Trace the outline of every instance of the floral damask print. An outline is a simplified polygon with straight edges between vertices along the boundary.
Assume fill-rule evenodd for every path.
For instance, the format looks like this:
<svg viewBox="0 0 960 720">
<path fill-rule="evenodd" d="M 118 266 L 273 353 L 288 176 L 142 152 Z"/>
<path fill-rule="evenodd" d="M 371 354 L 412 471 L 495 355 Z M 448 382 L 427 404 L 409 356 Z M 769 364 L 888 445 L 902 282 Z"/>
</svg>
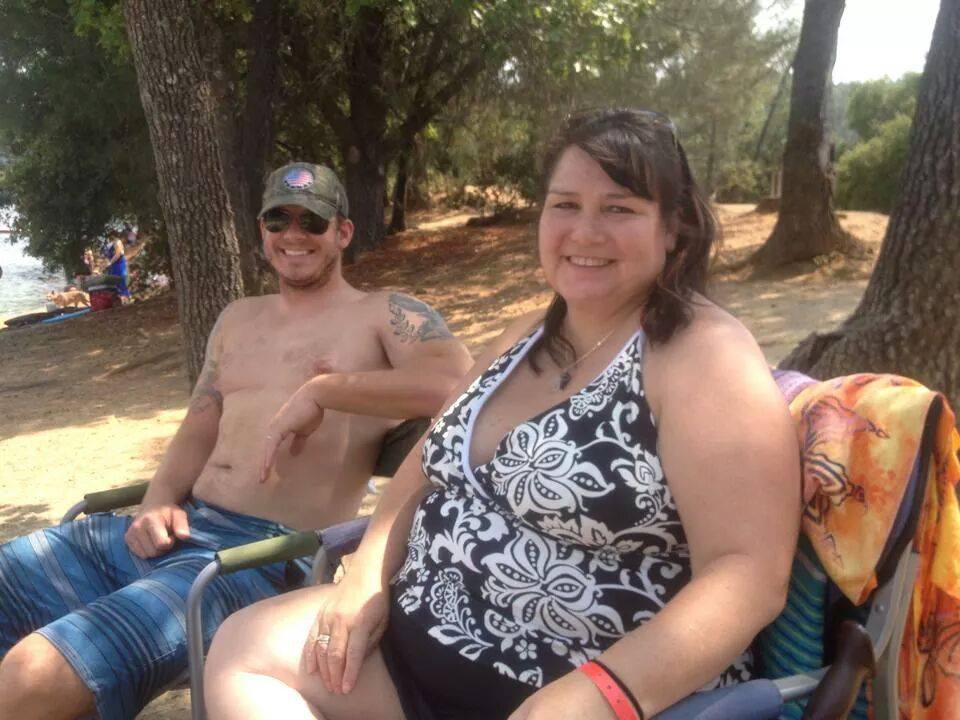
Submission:
<svg viewBox="0 0 960 720">
<path fill-rule="evenodd" d="M 548 414 L 538 422 L 528 421 L 514 429 L 507 438 L 502 451 L 498 452 L 490 464 L 493 483 L 498 494 L 506 498 L 515 514 L 522 517 L 532 513 L 543 514 L 562 510 L 566 511 L 583 510 L 585 499 L 606 494 L 612 488 L 596 465 L 580 461 L 580 451 L 575 443 L 567 439 L 568 427 L 560 409 Z"/>
<path fill-rule="evenodd" d="M 563 519 L 552 517 L 541 520 L 538 525 L 545 533 L 553 537 L 590 548 L 593 556 L 589 559 L 589 570 L 594 573 L 598 568 L 609 571 L 615 571 L 622 564 L 622 557 L 638 550 L 641 546 L 641 541 L 634 539 L 629 539 L 626 532 L 614 533 L 604 523 L 588 517 Z"/>
<path fill-rule="evenodd" d="M 423 526 L 423 521 L 424 513 L 419 509 L 414 516 L 407 544 L 407 554 L 404 564 L 398 574 L 404 574 L 408 572 L 413 568 L 423 567 L 423 558 L 427 551 L 427 533 Z"/>
<path fill-rule="evenodd" d="M 446 496 L 439 509 L 441 514 L 449 519 L 445 529 L 433 535 L 429 549 L 429 553 L 435 562 L 439 562 L 442 554 L 451 563 L 465 566 L 476 572 L 480 571 L 475 558 L 479 544 L 490 541 L 497 541 L 505 536 L 508 532 L 506 520 L 500 514 L 486 509 L 482 502 L 475 498 Z"/>
<path fill-rule="evenodd" d="M 422 468 L 434 488 L 416 510 L 407 560 L 394 581 L 394 597 L 401 610 L 438 642 L 509 677 L 539 687 L 602 653 L 620 637 L 650 619 L 690 580 L 689 552 L 680 519 L 657 454 L 657 429 L 641 386 L 643 335 L 638 332 L 597 379 L 567 401 L 515 427 L 500 443 L 491 461 L 473 469 L 469 463 L 468 430 L 483 419 L 483 404 L 539 336 L 535 333 L 504 354 L 448 409 L 424 443 Z M 733 667 L 715 682 L 720 684 L 749 675 L 747 665 Z"/>
<path fill-rule="evenodd" d="M 495 662 L 493 666 L 500 674 L 538 688 L 543 686 L 543 677 L 541 668 L 535 668 L 522 671 L 518 673 L 502 662 Z"/>
<path fill-rule="evenodd" d="M 430 628 L 429 634 L 443 644 L 456 646 L 459 653 L 468 659 L 475 660 L 483 650 L 492 647 L 492 643 L 486 640 L 471 612 L 470 602 L 464 591 L 461 572 L 450 567 L 439 574 L 438 582 L 431 588 L 429 608 L 434 617 L 442 621 Z"/>
<path fill-rule="evenodd" d="M 513 615 L 521 625 L 543 631 L 550 636 L 569 638 L 581 643 L 596 642 L 598 637 L 621 637 L 625 631 L 621 618 L 614 610 L 596 602 L 600 592 L 593 577 L 580 568 L 584 554 L 578 549 L 562 555 L 555 544 L 546 542 L 536 533 L 522 530 L 503 552 L 489 555 L 482 562 L 490 573 L 484 588 L 488 600 L 495 606 L 511 609 Z"/>
<path fill-rule="evenodd" d="M 607 369 L 600 377 L 570 399 L 570 407 L 569 414 L 572 420 L 576 420 L 582 417 L 592 415 L 604 408 L 611 396 L 615 394 L 626 371 L 622 361 Z"/>
</svg>

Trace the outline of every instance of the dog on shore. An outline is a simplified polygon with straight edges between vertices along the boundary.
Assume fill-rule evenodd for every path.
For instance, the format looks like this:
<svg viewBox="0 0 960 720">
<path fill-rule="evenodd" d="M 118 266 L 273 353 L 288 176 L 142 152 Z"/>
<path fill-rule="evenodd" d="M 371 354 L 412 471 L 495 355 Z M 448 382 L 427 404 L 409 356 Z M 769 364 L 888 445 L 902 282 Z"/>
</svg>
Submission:
<svg viewBox="0 0 960 720">
<path fill-rule="evenodd" d="M 48 293 L 46 297 L 48 301 L 52 302 L 60 308 L 85 306 L 90 307 L 90 301 L 87 293 L 72 287 L 67 290 L 60 292 L 52 291 Z"/>
</svg>

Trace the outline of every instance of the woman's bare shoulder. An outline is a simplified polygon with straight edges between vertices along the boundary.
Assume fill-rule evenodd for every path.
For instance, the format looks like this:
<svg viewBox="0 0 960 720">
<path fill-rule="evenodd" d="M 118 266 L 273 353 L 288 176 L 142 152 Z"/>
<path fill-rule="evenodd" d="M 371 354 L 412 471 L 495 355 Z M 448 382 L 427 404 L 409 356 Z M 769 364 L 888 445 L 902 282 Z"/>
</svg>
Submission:
<svg viewBox="0 0 960 720">
<path fill-rule="evenodd" d="M 764 357 L 755 338 L 742 322 L 729 312 L 711 301 L 701 297 L 693 306 L 692 318 L 689 324 L 676 332 L 674 336 L 661 347 L 662 354 L 669 357 L 674 362 L 695 362 L 703 352 L 714 358 L 731 356 L 740 358 L 751 357 L 755 360 Z"/>
<path fill-rule="evenodd" d="M 708 389 L 714 392 L 719 384 L 732 390 L 756 383 L 773 385 L 769 366 L 756 340 L 744 324 L 730 313 L 709 300 L 701 299 L 693 307 L 693 317 L 687 326 L 677 331 L 669 341 L 652 347 L 644 369 L 652 401 L 657 405 L 669 395 L 696 393 Z"/>
</svg>

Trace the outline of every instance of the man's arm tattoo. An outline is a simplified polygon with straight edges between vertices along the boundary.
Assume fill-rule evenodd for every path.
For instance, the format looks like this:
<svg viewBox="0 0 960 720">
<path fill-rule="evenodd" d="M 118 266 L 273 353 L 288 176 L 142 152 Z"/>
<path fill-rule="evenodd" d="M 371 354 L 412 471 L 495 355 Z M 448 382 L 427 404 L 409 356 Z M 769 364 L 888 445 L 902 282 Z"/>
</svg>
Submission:
<svg viewBox="0 0 960 720">
<path fill-rule="evenodd" d="M 438 312 L 423 302 L 411 297 L 398 293 L 391 293 L 389 300 L 390 323 L 394 333 L 403 342 L 420 342 L 437 339 L 452 339 L 453 335 L 446 326 L 442 317 Z M 413 320 L 421 320 L 417 323 L 411 322 L 410 315 L 414 316 Z"/>
<path fill-rule="evenodd" d="M 218 379 L 219 371 L 219 351 L 218 342 L 224 315 L 226 310 L 217 319 L 209 335 L 205 355 L 205 361 L 191 399 L 190 411 L 203 412 L 215 404 L 218 412 L 223 410 L 223 399 L 222 395 L 215 385 Z"/>
<path fill-rule="evenodd" d="M 202 412 L 210 407 L 211 403 L 215 403 L 218 411 L 222 411 L 223 405 L 223 395 L 215 386 L 218 375 L 218 361 L 212 357 L 205 365 L 194 391 L 190 406 L 191 410 Z"/>
</svg>

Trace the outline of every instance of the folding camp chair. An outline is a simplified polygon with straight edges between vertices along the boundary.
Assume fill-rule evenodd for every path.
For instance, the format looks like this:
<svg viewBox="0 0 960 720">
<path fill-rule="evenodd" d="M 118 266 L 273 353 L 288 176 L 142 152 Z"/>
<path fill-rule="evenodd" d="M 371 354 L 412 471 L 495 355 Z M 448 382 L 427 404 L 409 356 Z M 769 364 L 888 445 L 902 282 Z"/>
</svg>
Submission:
<svg viewBox="0 0 960 720">
<path fill-rule="evenodd" d="M 865 626 L 853 619 L 826 623 L 840 626 L 834 650 L 828 657 L 816 657 L 808 670 L 785 677 L 755 680 L 717 690 L 696 693 L 658 714 L 654 720 L 773 720 L 777 718 L 800 717 L 811 720 L 835 720 L 848 717 L 865 679 L 873 677 L 873 703 L 876 720 L 896 720 L 898 707 L 897 680 L 899 649 L 920 559 L 911 543 L 923 501 L 927 473 L 941 407 L 939 399 L 931 405 L 924 427 L 920 448 L 903 500 L 877 569 L 878 585 L 869 602 Z M 358 549 L 368 519 L 362 518 L 318 532 L 290 536 L 290 558 L 319 547 L 315 566 L 318 580 L 330 581 L 340 559 Z M 808 592 L 798 575 L 817 561 L 811 552 L 795 562 L 786 609 L 772 626 L 759 637 L 755 648 L 761 658 L 778 623 L 795 623 L 797 598 Z M 204 718 L 202 702 L 202 648 L 197 597 L 188 624 L 191 641 L 192 707 L 194 720 Z M 241 547 L 218 554 L 220 567 L 235 570 L 259 564 L 253 553 Z M 792 391 L 810 379 L 791 373 L 777 375 L 778 384 L 789 398 Z M 821 589 L 829 596 L 840 596 L 825 580 Z M 197 579 L 191 597 L 204 581 L 203 575 Z M 802 710 L 790 704 L 803 700 L 807 706 Z M 837 614 L 828 602 L 826 616 Z M 272 555 L 261 562 L 275 562 L 277 557 Z M 256 545 L 278 542 L 276 538 Z"/>
<path fill-rule="evenodd" d="M 187 597 L 187 627 L 192 713 L 194 718 L 203 718 L 202 689 L 204 653 L 202 626 L 202 596 L 206 588 L 216 577 L 245 569 L 313 556 L 313 578 L 330 583 L 341 558 L 352 548 L 357 547 L 368 522 L 368 518 L 360 518 L 320 531 L 302 531 L 220 551 L 198 575 Z M 430 420 L 421 418 L 404 421 L 385 436 L 373 473 L 375 477 L 391 477 L 428 426 Z M 81 514 L 111 511 L 140 504 L 147 489 L 147 483 L 87 494 L 64 515 L 62 522 L 71 521 Z"/>
<path fill-rule="evenodd" d="M 801 710 L 794 706 L 791 713 L 787 705 L 804 699 L 803 719 L 832 720 L 846 718 L 854 707 L 864 681 L 873 678 L 872 700 L 875 720 L 896 720 L 898 716 L 898 669 L 899 651 L 920 561 L 912 543 L 924 497 L 925 485 L 937 421 L 942 405 L 936 400 L 928 413 L 920 450 L 901 506 L 877 568 L 878 585 L 867 605 L 865 627 L 852 618 L 841 621 L 833 658 L 821 658 L 830 664 L 787 677 L 756 680 L 722 689 L 695 694 L 657 715 L 655 720 L 773 720 L 777 718 L 800 717 Z M 790 617 L 804 602 L 802 596 L 807 590 L 797 576 L 814 563 L 819 564 L 812 552 L 795 562 L 786 609 L 774 624 L 797 626 L 797 617 Z M 770 628 L 759 638 L 756 648 L 763 657 L 765 643 L 772 642 L 773 634 Z M 828 580 L 822 584 L 827 596 L 839 599 L 839 593 Z M 847 603 L 839 601 L 825 608 L 828 619 Z"/>
</svg>

